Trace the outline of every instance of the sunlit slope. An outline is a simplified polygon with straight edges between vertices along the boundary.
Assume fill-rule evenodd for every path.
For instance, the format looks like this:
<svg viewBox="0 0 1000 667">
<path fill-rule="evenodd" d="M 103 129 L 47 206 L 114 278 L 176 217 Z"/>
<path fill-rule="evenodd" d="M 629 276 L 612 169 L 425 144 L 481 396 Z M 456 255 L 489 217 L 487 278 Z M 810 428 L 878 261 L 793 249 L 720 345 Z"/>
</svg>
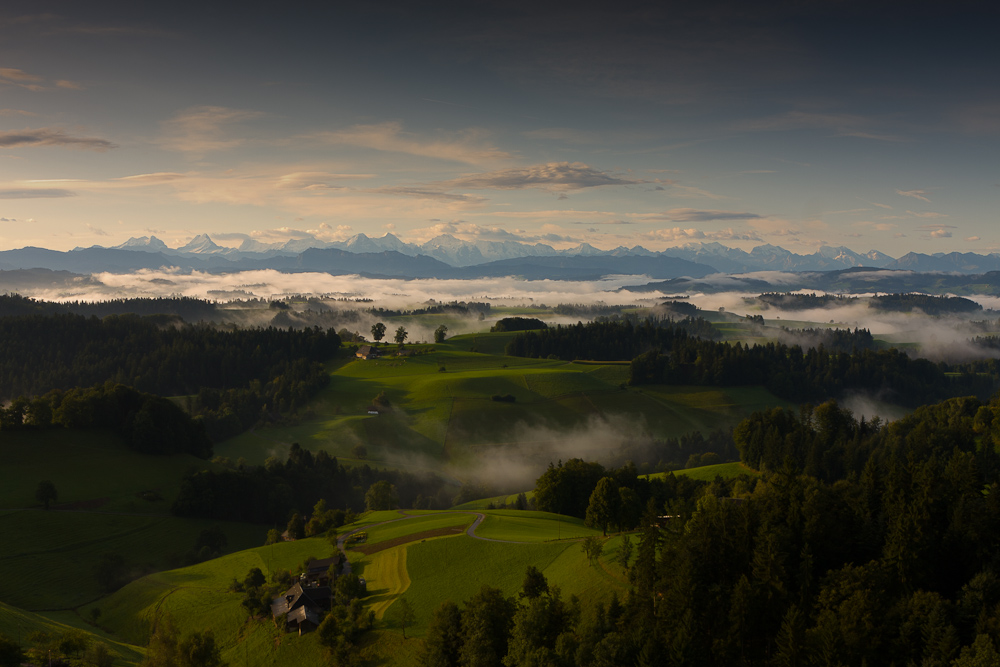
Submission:
<svg viewBox="0 0 1000 667">
<path fill-rule="evenodd" d="M 140 661 L 144 655 L 141 648 L 118 641 L 98 627 L 86 622 L 81 618 L 71 612 L 46 614 L 36 614 L 0 602 L 0 633 L 26 647 L 30 646 L 27 637 L 33 633 L 44 633 L 53 638 L 58 638 L 68 632 L 80 630 L 87 634 L 91 642 L 103 643 L 118 664 L 124 663 L 133 664 Z"/>
<path fill-rule="evenodd" d="M 618 362 L 567 362 L 502 356 L 503 346 L 513 334 L 458 335 L 442 345 L 407 346 L 414 356 L 394 357 L 395 345 L 383 346 L 388 355 L 378 360 L 344 359 L 331 367 L 332 382 L 310 406 L 309 414 L 296 424 L 253 431 L 216 446 L 217 453 L 259 464 L 269 456 L 284 457 L 293 441 L 313 450 L 323 449 L 347 463 L 359 463 L 357 446 L 364 446 L 368 463 L 431 469 L 446 461 L 462 464 L 480 449 L 518 445 L 541 448 L 556 441 L 565 441 L 567 431 L 592 431 L 595 424 L 609 424 L 614 432 L 658 438 L 678 436 L 686 432 L 731 426 L 754 410 L 785 403 L 758 387 L 723 388 L 659 386 L 627 387 L 629 365 Z M 392 407 L 387 408 L 372 403 L 382 391 Z M 368 413 L 373 406 L 380 412 L 377 416 Z M 493 400 L 510 396 L 514 401 Z"/>
<path fill-rule="evenodd" d="M 391 664 L 412 664 L 419 640 L 409 639 L 415 646 L 401 644 L 393 604 L 404 595 L 416 611 L 416 624 L 407 630 L 408 637 L 422 637 L 434 609 L 447 598 L 459 603 L 476 593 L 484 582 L 500 588 L 507 595 L 516 596 L 528 565 L 536 566 L 567 596 L 575 594 L 586 600 L 605 598 L 615 591 L 622 595 L 625 587 L 623 572 L 614 563 L 612 540 L 601 562 L 591 566 L 580 547 L 581 534 L 599 534 L 582 526 L 580 520 L 539 512 L 488 512 L 484 533 L 507 542 L 479 540 L 465 534 L 466 527 L 476 518 L 475 513 L 423 511 L 409 515 L 398 512 L 381 512 L 366 516 L 354 526 L 342 527 L 341 534 L 359 525 L 368 537 L 357 549 L 347 552 L 355 570 L 367 578 L 370 594 L 365 602 L 377 615 L 375 630 L 363 640 L 362 655 Z M 320 537 L 249 549 L 190 567 L 153 574 L 132 583 L 109 597 L 78 610 L 86 618 L 94 607 L 101 610 L 100 624 L 119 639 L 141 646 L 147 642 L 152 624 L 161 614 L 170 614 L 176 621 L 182 634 L 211 627 L 229 664 L 266 665 L 283 662 L 295 664 L 323 664 L 323 654 L 314 634 L 301 636 L 280 632 L 269 619 L 250 621 L 240 604 L 241 594 L 229 591 L 232 578 L 242 579 L 253 566 L 267 574 L 282 569 L 294 569 L 308 557 L 326 558 L 334 552 L 330 542 Z"/>
</svg>

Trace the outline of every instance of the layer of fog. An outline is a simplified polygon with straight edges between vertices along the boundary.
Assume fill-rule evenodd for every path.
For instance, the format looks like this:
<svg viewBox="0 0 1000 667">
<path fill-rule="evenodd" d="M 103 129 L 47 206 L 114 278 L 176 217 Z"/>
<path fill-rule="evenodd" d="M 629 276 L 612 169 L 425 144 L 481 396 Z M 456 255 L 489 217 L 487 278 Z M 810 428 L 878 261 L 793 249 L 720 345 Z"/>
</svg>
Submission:
<svg viewBox="0 0 1000 667">
<path fill-rule="evenodd" d="M 251 299 L 273 300 L 294 297 L 316 297 L 326 301 L 332 310 L 365 312 L 368 308 L 410 309 L 457 301 L 490 303 L 492 307 L 523 307 L 565 304 L 632 304 L 652 307 L 668 295 L 662 292 L 629 292 L 623 287 L 644 283 L 644 276 L 613 276 L 593 281 L 523 280 L 508 277 L 467 280 L 414 279 L 372 279 L 354 275 L 334 276 L 324 273 L 284 273 L 272 270 L 251 271 L 220 275 L 194 271 L 148 270 L 130 274 L 101 273 L 67 286 L 34 288 L 28 295 L 50 301 L 101 301 L 120 298 L 185 296 L 223 303 Z M 931 359 L 957 362 L 996 356 L 997 352 L 974 345 L 970 339 L 984 332 L 969 322 L 997 318 L 997 313 L 981 312 L 963 316 L 931 317 L 918 312 L 907 313 L 887 312 L 869 308 L 866 294 L 858 294 L 824 308 L 801 310 L 762 307 L 744 300 L 760 293 L 747 291 L 747 280 L 764 280 L 773 285 L 790 284 L 798 279 L 797 274 L 772 271 L 733 276 L 715 275 L 706 279 L 715 287 L 728 286 L 734 291 L 710 293 L 694 292 L 686 294 L 688 301 L 704 310 L 716 312 L 721 309 L 735 316 L 762 315 L 772 324 L 797 329 L 819 326 L 868 329 L 873 335 L 893 343 L 917 344 L 920 355 Z M 481 321 L 472 316 L 465 321 L 455 318 L 449 328 L 449 335 L 486 330 L 496 317 Z M 434 330 L 411 321 L 408 341 L 432 340 Z M 786 342 L 806 344 L 810 341 L 770 326 L 763 334 Z M 378 318 L 367 318 L 344 326 L 350 331 L 365 335 Z M 988 309 L 1000 308 L 1000 296 L 967 296 Z M 571 324 L 586 317 L 545 315 L 549 324 Z M 263 311 L 243 324 L 268 325 L 273 315 Z M 802 290 L 798 293 L 824 294 L 815 290 Z"/>
<path fill-rule="evenodd" d="M 981 323 L 988 321 L 996 330 L 998 314 L 991 309 L 1000 306 L 1000 297 L 976 295 L 964 297 L 981 304 L 985 310 L 962 315 L 929 316 L 918 310 L 910 312 L 891 312 L 870 308 L 868 299 L 874 294 L 853 294 L 841 301 L 836 301 L 827 307 L 797 310 L 771 306 L 764 308 L 759 304 L 746 300 L 759 295 L 742 292 L 724 292 L 709 294 L 691 294 L 689 300 L 704 310 L 723 311 L 739 317 L 762 315 L 771 326 L 765 330 L 765 335 L 772 336 L 785 343 L 806 345 L 809 341 L 795 331 L 805 328 L 830 327 L 869 330 L 874 336 L 892 343 L 916 344 L 921 357 L 937 361 L 960 362 L 1000 356 L 1000 351 L 976 345 L 971 339 L 990 333 Z M 821 291 L 803 290 L 792 293 L 824 295 Z M 786 334 L 774 328 L 782 326 L 792 330 Z"/>
</svg>

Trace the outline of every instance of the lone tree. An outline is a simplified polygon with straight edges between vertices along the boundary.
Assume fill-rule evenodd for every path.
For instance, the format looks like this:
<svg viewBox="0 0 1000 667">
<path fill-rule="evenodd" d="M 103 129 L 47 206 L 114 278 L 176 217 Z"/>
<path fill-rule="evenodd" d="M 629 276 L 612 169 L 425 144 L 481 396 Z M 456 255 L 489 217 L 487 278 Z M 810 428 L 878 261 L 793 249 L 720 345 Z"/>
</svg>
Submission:
<svg viewBox="0 0 1000 667">
<path fill-rule="evenodd" d="M 413 624 L 415 620 L 415 613 L 411 605 L 404 597 L 399 600 L 399 621 L 403 634 L 403 638 L 406 639 L 406 627 Z"/>
<path fill-rule="evenodd" d="M 378 322 L 373 324 L 371 328 L 371 332 L 373 340 L 378 344 L 382 339 L 385 335 L 386 331 L 386 326 L 382 322 Z"/>
<path fill-rule="evenodd" d="M 441 324 L 434 332 L 434 343 L 444 343 L 448 329 L 445 325 Z"/>
<path fill-rule="evenodd" d="M 371 485 L 365 495 L 365 499 L 366 509 L 370 511 L 390 510 L 398 508 L 399 501 L 396 487 L 386 480 L 380 480 Z"/>
<path fill-rule="evenodd" d="M 589 536 L 582 541 L 582 548 L 592 566 L 597 563 L 603 551 L 603 542 L 596 536 Z"/>
<path fill-rule="evenodd" d="M 36 500 L 43 503 L 45 511 L 50 508 L 50 502 L 57 500 L 57 491 L 53 482 L 48 480 L 45 480 L 38 483 L 35 496 Z"/>
<path fill-rule="evenodd" d="M 408 336 L 408 332 L 406 330 L 403 326 L 399 326 L 395 332 L 394 339 L 397 344 L 402 347 L 405 341 Z"/>
<path fill-rule="evenodd" d="M 585 519 L 587 526 L 601 527 L 604 535 L 607 535 L 608 524 L 617 518 L 619 513 L 620 497 L 619 488 L 612 477 L 603 477 L 598 482 L 590 497 Z"/>
</svg>

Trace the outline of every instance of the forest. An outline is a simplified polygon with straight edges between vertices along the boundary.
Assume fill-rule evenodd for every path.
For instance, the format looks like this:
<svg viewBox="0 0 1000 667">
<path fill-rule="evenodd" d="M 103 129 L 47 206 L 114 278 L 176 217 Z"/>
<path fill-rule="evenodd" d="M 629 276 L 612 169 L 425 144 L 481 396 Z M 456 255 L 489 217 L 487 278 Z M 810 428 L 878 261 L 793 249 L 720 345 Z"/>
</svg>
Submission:
<svg viewBox="0 0 1000 667">
<path fill-rule="evenodd" d="M 669 499 L 648 501 L 639 523 L 641 527 L 628 567 L 631 589 L 624 601 L 615 598 L 584 614 L 578 599 L 563 600 L 529 569 L 520 599 L 494 600 L 488 642 L 477 628 L 484 596 L 499 597 L 485 588 L 461 608 L 451 600 L 440 605 L 429 628 L 423 664 L 430 666 L 466 664 L 452 657 L 487 650 L 505 665 L 957 665 L 997 665 L 1000 634 L 1000 537 L 994 529 L 1000 519 L 1000 399 L 985 403 L 973 398 L 958 398 L 922 408 L 893 424 L 860 421 L 832 402 L 794 414 L 780 409 L 759 412 L 738 427 L 735 434 L 744 462 L 764 472 L 710 483 L 673 480 Z M 551 467 L 538 481 L 535 494 L 541 507 L 559 488 L 557 509 L 578 515 L 586 498 L 588 521 L 606 489 L 631 482 L 631 476 L 582 460 Z"/>
</svg>

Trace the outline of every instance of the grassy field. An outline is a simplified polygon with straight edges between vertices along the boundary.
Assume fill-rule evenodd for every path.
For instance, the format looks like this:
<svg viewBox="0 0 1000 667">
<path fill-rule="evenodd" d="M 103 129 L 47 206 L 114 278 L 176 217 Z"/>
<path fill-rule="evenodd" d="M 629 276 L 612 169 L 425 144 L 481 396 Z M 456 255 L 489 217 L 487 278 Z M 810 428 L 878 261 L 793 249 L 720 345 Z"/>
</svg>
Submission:
<svg viewBox="0 0 1000 667">
<path fill-rule="evenodd" d="M 4 540 L 0 545 L 0 600 L 30 610 L 69 609 L 99 598 L 103 592 L 95 576 L 95 569 L 103 554 L 115 553 L 124 555 L 128 576 L 137 576 L 154 570 L 176 567 L 193 548 L 200 531 L 218 524 L 228 539 L 227 551 L 235 551 L 264 543 L 267 527 L 235 523 L 156 516 L 100 514 L 96 513 L 25 510 L 0 516 L 0 533 L 17 538 Z"/>
<path fill-rule="evenodd" d="M 582 519 L 544 512 L 509 510 L 486 510 L 486 518 L 476 531 L 477 535 L 488 539 L 524 542 L 549 542 L 559 540 L 583 538 L 593 535 L 600 535 L 602 531 L 586 528 Z"/>
<path fill-rule="evenodd" d="M 761 388 L 717 388 L 664 386 L 625 387 L 630 367 L 620 362 L 569 362 L 503 356 L 503 349 L 514 333 L 456 335 L 443 344 L 414 346 L 420 353 L 405 358 L 389 357 L 378 360 L 342 359 L 330 365 L 332 382 L 310 405 L 309 412 L 296 423 L 254 430 L 216 446 L 217 453 L 259 464 L 272 455 L 283 459 L 292 443 L 327 452 L 356 465 L 355 446 L 366 446 L 368 464 L 420 470 L 436 469 L 444 462 L 461 465 L 476 461 L 482 450 L 526 445 L 544 453 L 546 445 L 561 442 L 567 430 L 589 430 L 596 420 L 627 436 L 675 437 L 688 432 L 731 426 L 756 409 L 786 404 Z M 374 417 L 367 413 L 374 397 L 383 391 L 393 406 Z M 494 395 L 513 395 L 515 402 L 492 401 Z"/>
<path fill-rule="evenodd" d="M 579 520 L 545 513 L 493 511 L 479 530 L 506 539 L 522 539 L 529 543 L 490 542 L 471 538 L 465 534 L 411 542 L 368 555 L 351 552 L 351 559 L 366 576 L 370 594 L 365 602 L 377 617 L 376 629 L 366 637 L 360 652 L 380 664 L 413 665 L 420 642 L 416 638 L 403 642 L 394 603 L 404 595 L 417 612 L 416 624 L 407 630 L 407 637 L 422 637 L 433 610 L 446 598 L 460 603 L 475 593 L 485 581 L 514 597 L 520 588 L 527 565 L 535 565 L 566 595 L 575 594 L 589 600 L 606 598 L 613 591 L 624 591 L 622 572 L 613 562 L 616 538 L 609 539 L 600 565 L 589 565 L 578 542 L 565 539 L 567 530 L 592 534 Z M 287 662 L 298 664 L 322 664 L 325 659 L 314 635 L 283 634 L 269 620 L 250 620 L 240 605 L 241 593 L 230 592 L 230 582 L 257 566 L 267 574 L 284 569 L 294 569 L 309 557 L 327 558 L 334 549 L 325 538 L 313 538 L 248 549 L 189 567 L 154 573 L 137 580 L 112 595 L 70 611 L 35 614 L 0 603 L 0 632 L 16 637 L 41 629 L 54 636 L 73 628 L 81 628 L 107 644 L 124 665 L 138 662 L 156 620 L 166 614 L 173 618 L 182 634 L 211 627 L 227 662 L 255 667 Z M 366 529 L 369 544 L 444 527 L 464 527 L 474 518 L 470 513 L 422 512 L 410 518 Z M 340 532 L 403 516 L 396 512 L 371 513 Z M 100 611 L 96 624 L 90 622 L 95 609 Z M 547 542 L 561 535 L 563 541 Z"/>
<path fill-rule="evenodd" d="M 0 508 L 23 508 L 41 506 L 35 499 L 35 491 L 39 481 L 50 479 L 55 485 L 59 497 L 54 506 L 77 507 L 134 513 L 166 513 L 178 490 L 184 476 L 192 471 L 217 468 L 214 464 L 188 455 L 159 456 L 142 454 L 129 450 L 118 436 L 106 431 L 50 429 L 42 431 L 0 431 L 0 459 L 4 462 L 0 472 Z M 149 491 L 157 493 L 163 499 L 151 502 L 140 498 L 138 494 Z"/>
</svg>

